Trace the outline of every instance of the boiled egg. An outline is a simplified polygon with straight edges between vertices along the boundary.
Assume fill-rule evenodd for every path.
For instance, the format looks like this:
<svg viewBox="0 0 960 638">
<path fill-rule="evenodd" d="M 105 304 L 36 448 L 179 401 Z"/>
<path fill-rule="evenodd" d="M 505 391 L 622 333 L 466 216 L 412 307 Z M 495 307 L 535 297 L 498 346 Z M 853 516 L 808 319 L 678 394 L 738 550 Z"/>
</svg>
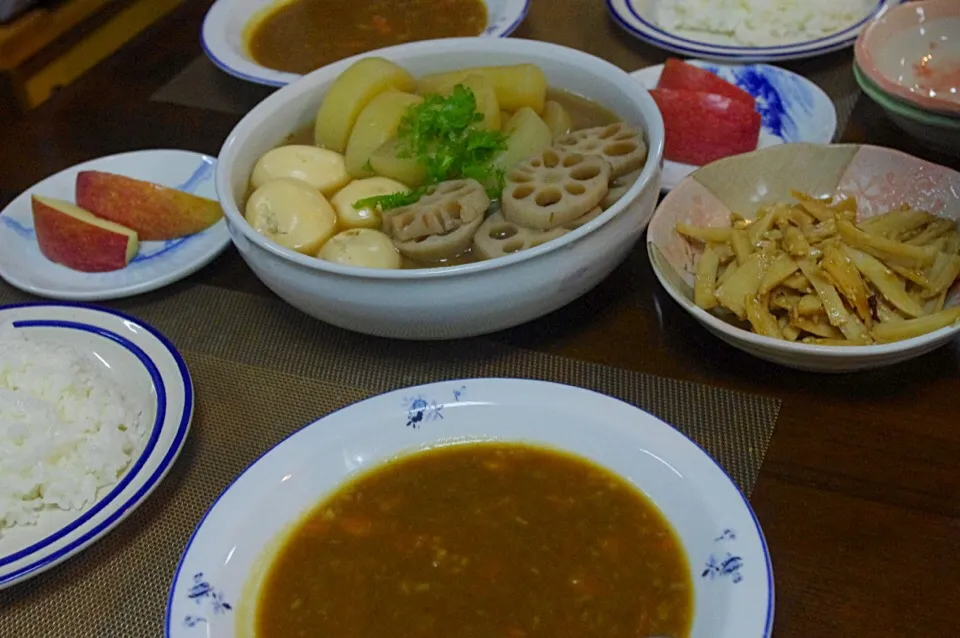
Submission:
<svg viewBox="0 0 960 638">
<path fill-rule="evenodd" d="M 308 145 L 287 145 L 272 149 L 259 158 L 254 167 L 251 177 L 251 185 L 256 189 L 275 179 L 284 178 L 298 179 L 308 184 L 325 195 L 334 193 L 348 183 L 351 179 L 346 169 L 344 156 L 331 150 Z"/>
<path fill-rule="evenodd" d="M 366 228 L 354 228 L 341 232 L 330 239 L 319 252 L 318 257 L 327 261 L 343 265 L 369 268 L 396 269 L 401 266 L 401 257 L 390 238 L 385 234 L 379 231 Z"/>
<path fill-rule="evenodd" d="M 366 228 L 377 229 L 381 227 L 381 213 L 375 206 L 368 206 L 357 209 L 353 204 L 365 198 L 401 192 L 408 192 L 408 188 L 400 182 L 384 177 L 372 177 L 353 181 L 336 193 L 331 200 L 337 214 L 341 228 Z"/>
<path fill-rule="evenodd" d="M 304 181 L 290 178 L 282 178 L 267 182 L 256 190 L 247 201 L 245 215 L 247 222 L 259 233 L 283 246 L 304 254 L 314 255 L 335 232 L 337 219 L 334 209 L 323 195 Z"/>
</svg>

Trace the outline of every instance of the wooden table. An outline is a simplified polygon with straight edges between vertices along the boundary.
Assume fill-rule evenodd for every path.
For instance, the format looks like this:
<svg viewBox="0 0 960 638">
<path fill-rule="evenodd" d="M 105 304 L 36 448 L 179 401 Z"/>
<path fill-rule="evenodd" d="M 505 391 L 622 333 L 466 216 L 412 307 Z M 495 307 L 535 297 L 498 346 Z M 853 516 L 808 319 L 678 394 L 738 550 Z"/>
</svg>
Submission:
<svg viewBox="0 0 960 638">
<path fill-rule="evenodd" d="M 180 4 L 184 0 L 58 0 L 48 1 L 35 6 L 6 24 L 0 25 L 0 117 L 7 119 L 15 113 L 32 108 L 46 100 L 56 90 L 73 82 L 87 70 L 116 51 L 125 43 Z"/>
<path fill-rule="evenodd" d="M 786 637 L 944 637 L 960 635 L 960 466 L 960 341 L 910 363 L 877 372 L 842 376 L 826 376 L 795 372 L 759 361 L 717 341 L 684 313 L 659 287 L 644 256 L 635 255 L 591 294 L 546 318 L 495 337 L 511 344 L 645 372 L 772 395 L 784 404 L 752 501 L 770 544 L 777 587 L 776 635 Z M 194 1 L 186 4 L 71 87 L 17 121 L 0 122 L 4 151 L 0 168 L 0 203 L 5 203 L 40 179 L 78 162 L 106 154 L 151 147 L 178 147 L 215 154 L 238 117 L 147 100 L 152 93 L 200 54 L 199 27 L 209 2 Z M 624 35 L 607 17 L 602 3 L 573 0 L 537 0 L 518 36 L 554 41 L 595 53 L 629 70 L 666 55 Z M 924 150 L 893 128 L 874 104 L 862 97 L 843 139 L 889 146 L 960 169 L 960 163 Z M 232 250 L 195 277 L 199 281 L 214 280 L 240 258 Z M 790 66 L 802 72 L 837 61 L 830 58 Z M 237 286 L 259 287 L 253 275 Z"/>
</svg>

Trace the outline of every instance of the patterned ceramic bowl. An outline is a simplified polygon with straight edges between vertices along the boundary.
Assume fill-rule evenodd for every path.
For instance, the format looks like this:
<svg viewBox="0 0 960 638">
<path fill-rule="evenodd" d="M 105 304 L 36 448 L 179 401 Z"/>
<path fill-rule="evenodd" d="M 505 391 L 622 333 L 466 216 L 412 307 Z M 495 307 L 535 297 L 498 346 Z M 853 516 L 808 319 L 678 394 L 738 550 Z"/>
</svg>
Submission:
<svg viewBox="0 0 960 638">
<path fill-rule="evenodd" d="M 955 0 L 925 0 L 921 2 L 912 2 L 890 9 L 868 25 L 858 37 L 855 48 L 856 61 L 863 74 L 892 97 L 924 110 L 941 113 L 960 118 L 960 3 Z"/>
<path fill-rule="evenodd" d="M 857 199 L 861 220 L 906 205 L 959 221 L 960 217 L 960 173 L 890 149 L 870 146 L 794 144 L 778 146 L 714 162 L 689 176 L 661 202 L 650 223 L 647 239 L 648 253 L 656 275 L 669 294 L 702 325 L 724 341 L 760 358 L 798 369 L 823 372 L 846 372 L 880 367 L 911 359 L 943 345 L 960 333 L 960 323 L 918 337 L 887 344 L 863 346 L 827 346 L 798 343 L 762 336 L 735 326 L 693 304 L 694 272 L 702 250 L 676 233 L 675 227 L 680 221 L 700 226 L 729 226 L 731 210 L 749 218 L 763 204 L 791 201 L 792 190 L 815 196 L 845 195 Z M 946 307 L 960 306 L 960 284 L 955 284 L 947 298 Z"/>
<path fill-rule="evenodd" d="M 436 383 L 387 393 L 345 408 L 308 425 L 265 454 L 239 476 L 209 510 L 189 542 L 174 578 L 166 613 L 166 638 L 234 638 L 252 636 L 260 588 L 284 529 L 351 477 L 391 458 L 440 445 L 468 441 L 516 441 L 568 451 L 591 460 L 628 480 L 652 500 L 672 525 L 686 551 L 694 594 L 693 624 L 688 638 L 766 638 L 771 632 L 774 608 L 773 572 L 764 537 L 746 499 L 720 467 L 694 443 L 663 422 L 629 404 L 583 389 L 538 381 L 514 379 L 473 379 Z"/>
<path fill-rule="evenodd" d="M 953 117 L 933 111 L 928 111 L 896 98 L 885 92 L 868 78 L 855 62 L 853 69 L 857 81 L 864 93 L 879 105 L 885 112 L 887 116 L 895 125 L 922 144 L 939 152 L 954 156 L 960 156 L 960 117 Z"/>
</svg>

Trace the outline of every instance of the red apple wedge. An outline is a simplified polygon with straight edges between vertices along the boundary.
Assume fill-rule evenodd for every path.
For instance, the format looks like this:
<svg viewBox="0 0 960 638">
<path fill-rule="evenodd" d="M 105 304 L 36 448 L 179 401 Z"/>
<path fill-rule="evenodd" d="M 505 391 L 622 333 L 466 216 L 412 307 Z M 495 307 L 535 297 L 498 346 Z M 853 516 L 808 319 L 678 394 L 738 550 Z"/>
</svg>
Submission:
<svg viewBox="0 0 960 638">
<path fill-rule="evenodd" d="M 135 231 L 115 223 L 99 218 L 77 206 L 66 201 L 36 196 L 31 199 L 35 233 L 41 253 L 48 259 L 72 269 L 85 272 L 104 272 L 123 269 L 137 253 L 139 245 L 138 236 Z"/>
<path fill-rule="evenodd" d="M 99 171 L 83 171 L 76 176 L 76 199 L 77 205 L 99 217 L 123 225 L 136 231 L 141 241 L 169 240 L 201 232 L 214 224 L 224 216 L 218 202 L 175 189 L 128 177 Z"/>
</svg>

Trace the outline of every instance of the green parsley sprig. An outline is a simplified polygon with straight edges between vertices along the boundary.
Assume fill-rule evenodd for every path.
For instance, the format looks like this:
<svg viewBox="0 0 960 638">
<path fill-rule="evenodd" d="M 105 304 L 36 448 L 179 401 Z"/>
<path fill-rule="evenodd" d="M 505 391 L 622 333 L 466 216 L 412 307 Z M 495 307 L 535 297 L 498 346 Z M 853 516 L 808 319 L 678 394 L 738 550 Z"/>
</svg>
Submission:
<svg viewBox="0 0 960 638">
<path fill-rule="evenodd" d="M 504 172 L 493 163 L 497 154 L 506 148 L 506 137 L 501 131 L 488 131 L 477 125 L 485 119 L 477 109 L 476 98 L 471 90 L 463 85 L 457 84 L 449 95 L 430 94 L 422 102 L 409 107 L 400 122 L 397 133 L 399 158 L 414 158 L 424 169 L 426 176 L 424 185 L 410 191 L 364 198 L 354 203 L 355 209 L 374 207 L 386 210 L 415 203 L 425 194 L 429 186 L 451 179 L 473 178 L 486 186 L 492 198 L 502 192 Z"/>
</svg>

